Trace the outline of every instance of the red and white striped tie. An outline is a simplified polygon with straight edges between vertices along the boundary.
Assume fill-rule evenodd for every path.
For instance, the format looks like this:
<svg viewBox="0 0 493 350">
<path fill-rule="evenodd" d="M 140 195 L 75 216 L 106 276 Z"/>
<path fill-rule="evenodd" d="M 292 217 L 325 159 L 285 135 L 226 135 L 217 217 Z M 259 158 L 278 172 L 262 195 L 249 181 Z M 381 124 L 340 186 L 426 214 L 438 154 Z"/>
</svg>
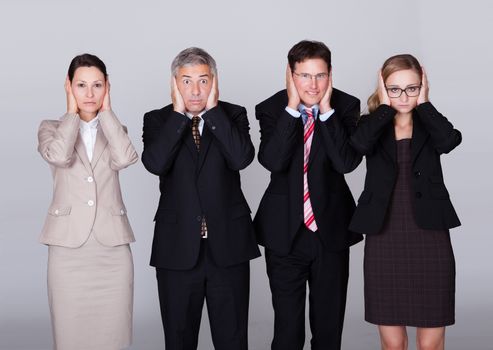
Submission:
<svg viewBox="0 0 493 350">
<path fill-rule="evenodd" d="M 317 226 L 312 208 L 309 191 L 308 184 L 308 165 L 310 152 L 313 136 L 314 128 L 315 126 L 313 113 L 311 108 L 305 108 L 304 111 L 306 112 L 307 118 L 306 122 L 304 126 L 304 193 L 304 224 L 309 230 L 314 232 L 318 229 Z"/>
</svg>

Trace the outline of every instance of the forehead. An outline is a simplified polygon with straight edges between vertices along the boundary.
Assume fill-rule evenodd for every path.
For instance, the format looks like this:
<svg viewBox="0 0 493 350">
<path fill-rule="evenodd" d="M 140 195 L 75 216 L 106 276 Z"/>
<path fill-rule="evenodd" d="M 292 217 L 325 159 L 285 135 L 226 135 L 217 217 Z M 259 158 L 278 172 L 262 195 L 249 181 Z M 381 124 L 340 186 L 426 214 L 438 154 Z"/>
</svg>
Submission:
<svg viewBox="0 0 493 350">
<path fill-rule="evenodd" d="M 194 78 L 197 78 L 207 76 L 211 77 L 211 71 L 209 66 L 205 64 L 201 64 L 197 65 L 187 65 L 179 67 L 177 72 L 177 76 L 180 77 L 186 76 Z"/>
<path fill-rule="evenodd" d="M 317 73 L 328 72 L 328 68 L 327 64 L 323 59 L 319 58 L 309 58 L 297 63 L 296 61 L 295 66 L 295 70 L 300 72 L 307 73 Z"/>
<path fill-rule="evenodd" d="M 419 84 L 421 80 L 417 72 L 413 70 L 409 69 L 405 70 L 403 70 L 397 71 L 389 75 L 389 76 L 386 80 L 386 85 L 407 86 L 413 84 Z"/>
<path fill-rule="evenodd" d="M 104 75 L 97 67 L 93 66 L 89 67 L 80 67 L 75 70 L 74 75 L 74 80 L 92 81 L 103 80 L 104 80 Z"/>
</svg>

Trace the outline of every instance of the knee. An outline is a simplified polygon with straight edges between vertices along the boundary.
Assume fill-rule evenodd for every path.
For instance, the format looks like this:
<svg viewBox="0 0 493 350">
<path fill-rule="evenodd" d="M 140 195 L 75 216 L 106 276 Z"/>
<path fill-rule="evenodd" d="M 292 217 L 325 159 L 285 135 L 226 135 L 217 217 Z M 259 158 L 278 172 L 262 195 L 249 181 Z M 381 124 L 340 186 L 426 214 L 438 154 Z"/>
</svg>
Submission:
<svg viewBox="0 0 493 350">
<path fill-rule="evenodd" d="M 381 340 L 383 350 L 407 350 L 407 342 L 406 338 L 396 337 L 394 338 L 386 338 Z"/>
<path fill-rule="evenodd" d="M 418 336 L 417 339 L 417 349 L 420 350 L 443 350 L 444 348 L 443 344 L 444 346 L 443 338 L 432 338 L 428 337 Z"/>
</svg>

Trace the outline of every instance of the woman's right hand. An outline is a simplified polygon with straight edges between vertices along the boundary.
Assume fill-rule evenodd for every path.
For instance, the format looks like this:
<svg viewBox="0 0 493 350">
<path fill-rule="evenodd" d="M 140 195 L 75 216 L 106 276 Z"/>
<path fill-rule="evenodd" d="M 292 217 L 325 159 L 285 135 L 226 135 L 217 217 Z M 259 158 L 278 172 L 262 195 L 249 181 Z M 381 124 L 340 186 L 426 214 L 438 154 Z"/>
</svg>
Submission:
<svg viewBox="0 0 493 350">
<path fill-rule="evenodd" d="M 78 113 L 78 106 L 75 98 L 72 91 L 71 83 L 67 75 L 65 82 L 65 88 L 67 103 L 67 113 L 76 114 Z"/>
<path fill-rule="evenodd" d="M 382 72 L 383 71 L 379 70 L 378 79 L 378 89 L 377 87 L 378 96 L 380 103 L 381 104 L 385 104 L 390 106 L 390 99 L 388 96 L 387 90 L 383 79 Z"/>
</svg>

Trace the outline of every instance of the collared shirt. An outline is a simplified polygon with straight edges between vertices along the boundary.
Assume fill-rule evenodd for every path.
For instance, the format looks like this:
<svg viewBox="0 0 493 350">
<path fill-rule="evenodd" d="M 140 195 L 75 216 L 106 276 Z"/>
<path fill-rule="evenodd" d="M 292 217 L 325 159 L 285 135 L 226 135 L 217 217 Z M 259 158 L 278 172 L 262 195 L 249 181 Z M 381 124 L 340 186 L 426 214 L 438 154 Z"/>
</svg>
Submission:
<svg viewBox="0 0 493 350">
<path fill-rule="evenodd" d="M 96 138 L 99 121 L 98 115 L 95 118 L 88 122 L 84 122 L 81 118 L 79 128 L 80 135 L 85 146 L 86 152 L 89 160 L 91 163 L 93 154 Z"/>
<path fill-rule="evenodd" d="M 187 117 L 189 117 L 191 119 L 195 116 L 199 116 L 200 118 L 199 126 L 198 127 L 200 135 L 202 136 L 202 133 L 204 124 L 204 120 L 202 119 L 202 115 L 207 111 L 205 110 L 204 110 L 198 114 L 192 114 L 188 112 L 185 113 Z"/>
<path fill-rule="evenodd" d="M 299 118 L 303 114 L 299 111 L 305 110 L 303 109 L 308 108 L 302 104 L 301 103 L 298 107 L 298 111 L 293 109 L 288 106 L 286 106 L 285 110 L 292 116 L 295 118 Z M 316 119 L 318 118 L 323 122 L 327 121 L 333 114 L 335 112 L 335 108 L 328 111 L 328 112 L 318 115 L 318 113 L 314 113 L 314 118 Z M 312 109 L 317 109 L 315 110 L 319 111 L 319 107 L 318 105 L 314 105 L 313 104 Z M 304 115 L 303 118 L 303 122 L 305 125 L 306 120 Z"/>
</svg>

